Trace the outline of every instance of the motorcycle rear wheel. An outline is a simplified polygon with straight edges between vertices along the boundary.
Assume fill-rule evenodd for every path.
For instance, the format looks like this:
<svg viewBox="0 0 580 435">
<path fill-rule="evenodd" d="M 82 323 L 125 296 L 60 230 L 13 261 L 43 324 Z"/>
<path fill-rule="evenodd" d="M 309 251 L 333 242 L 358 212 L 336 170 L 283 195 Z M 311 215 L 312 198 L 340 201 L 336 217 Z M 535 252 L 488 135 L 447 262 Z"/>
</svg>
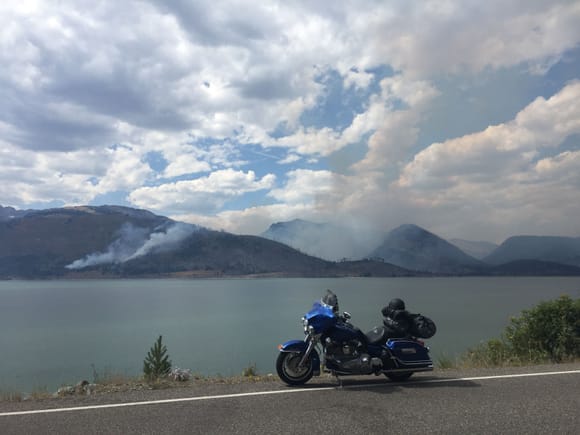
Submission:
<svg viewBox="0 0 580 435">
<path fill-rule="evenodd" d="M 391 380 L 391 381 L 398 382 L 404 381 L 408 379 L 412 376 L 413 372 L 400 372 L 396 373 L 385 373 L 385 376 Z"/>
<path fill-rule="evenodd" d="M 303 357 L 303 353 L 295 352 L 281 352 L 277 358 L 276 365 L 277 373 L 282 381 L 289 385 L 302 385 L 312 378 L 313 374 L 313 361 L 311 356 L 302 367 L 299 367 L 299 363 Z"/>
</svg>

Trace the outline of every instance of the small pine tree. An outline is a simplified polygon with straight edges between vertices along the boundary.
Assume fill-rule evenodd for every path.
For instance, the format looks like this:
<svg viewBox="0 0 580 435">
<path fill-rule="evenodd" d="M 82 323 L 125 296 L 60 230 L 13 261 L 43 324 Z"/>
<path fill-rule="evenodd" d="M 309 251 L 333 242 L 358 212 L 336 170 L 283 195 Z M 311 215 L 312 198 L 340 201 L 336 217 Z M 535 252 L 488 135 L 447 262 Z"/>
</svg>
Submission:
<svg viewBox="0 0 580 435">
<path fill-rule="evenodd" d="M 153 346 L 148 353 L 144 361 L 143 370 L 146 379 L 153 380 L 166 375 L 171 371 L 172 366 L 168 355 L 166 346 L 162 344 L 162 336 L 160 335 Z"/>
</svg>

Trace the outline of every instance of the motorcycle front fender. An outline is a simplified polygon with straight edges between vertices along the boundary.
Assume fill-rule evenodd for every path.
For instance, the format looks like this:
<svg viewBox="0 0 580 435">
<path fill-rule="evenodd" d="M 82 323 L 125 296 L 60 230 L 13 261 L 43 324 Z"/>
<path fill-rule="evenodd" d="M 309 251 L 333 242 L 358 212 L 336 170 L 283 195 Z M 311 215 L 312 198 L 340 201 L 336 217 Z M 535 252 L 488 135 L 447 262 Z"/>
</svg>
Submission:
<svg viewBox="0 0 580 435">
<path fill-rule="evenodd" d="M 279 346 L 280 352 L 298 352 L 302 353 L 306 352 L 308 347 L 308 343 L 302 340 L 290 340 Z M 313 374 L 316 376 L 320 375 L 320 359 L 318 353 L 315 348 L 311 350 L 310 356 L 312 360 L 313 366 Z"/>
</svg>

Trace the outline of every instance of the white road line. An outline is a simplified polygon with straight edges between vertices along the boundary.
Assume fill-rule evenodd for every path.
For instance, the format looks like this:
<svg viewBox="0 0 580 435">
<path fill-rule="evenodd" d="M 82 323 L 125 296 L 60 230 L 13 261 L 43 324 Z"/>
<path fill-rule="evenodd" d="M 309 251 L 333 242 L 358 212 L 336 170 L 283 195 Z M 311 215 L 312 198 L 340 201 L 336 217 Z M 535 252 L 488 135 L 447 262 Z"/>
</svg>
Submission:
<svg viewBox="0 0 580 435">
<path fill-rule="evenodd" d="M 113 408 L 159 404 L 209 400 L 243 397 L 266 395 L 280 394 L 313 391 L 320 391 L 336 389 L 338 387 L 330 387 L 308 388 L 255 392 L 230 394 L 208 396 L 203 396 L 183 398 L 168 399 L 149 401 L 134 402 L 111 404 L 85 406 L 65 408 L 44 409 L 12 412 L 6 412 L 0 413 L 0 417 L 4 416 L 27 415 L 31 414 L 50 413 L 88 410 Z"/>
<path fill-rule="evenodd" d="M 24 411 L 6 412 L 0 413 L 0 417 L 66 412 L 125 407 L 187 402 L 224 399 L 231 398 L 271 395 L 332 390 L 340 389 L 342 387 L 334 386 L 327 387 L 299 388 L 280 390 L 255 392 L 193 397 L 169 399 L 122 403 L 63 408 L 41 409 Z M 472 377 L 440 379 L 434 379 L 411 381 L 405 381 L 404 385 L 415 384 L 422 384 L 443 383 L 473 381 L 505 379 L 514 378 L 548 376 L 570 374 L 580 374 L 580 370 L 571 370 L 569 371 L 563 371 L 500 375 Z M 343 386 L 344 389 L 355 388 L 364 388 L 383 387 L 391 385 L 401 385 L 399 384 L 392 384 L 384 383 L 351 385 Z"/>
</svg>

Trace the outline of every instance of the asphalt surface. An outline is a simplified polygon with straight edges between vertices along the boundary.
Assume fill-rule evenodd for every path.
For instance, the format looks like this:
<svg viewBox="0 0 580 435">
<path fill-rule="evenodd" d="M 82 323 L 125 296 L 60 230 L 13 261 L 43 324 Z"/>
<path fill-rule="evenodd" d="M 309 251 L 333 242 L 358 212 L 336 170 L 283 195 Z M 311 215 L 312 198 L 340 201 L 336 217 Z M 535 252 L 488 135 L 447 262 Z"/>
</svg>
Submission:
<svg viewBox="0 0 580 435">
<path fill-rule="evenodd" d="M 487 370 L 441 371 L 416 375 L 405 383 L 393 383 L 381 377 L 344 378 L 342 387 L 332 378 L 316 378 L 303 388 L 289 388 L 278 382 L 245 383 L 232 385 L 208 384 L 169 390 L 146 391 L 53 400 L 0 403 L 0 434 L 137 434 L 224 433 L 272 434 L 279 433 L 307 434 L 318 433 L 381 434 L 431 433 L 454 434 L 580 434 L 580 364 Z M 16 415 L 12 413 L 31 411 L 35 413 Z"/>
</svg>

